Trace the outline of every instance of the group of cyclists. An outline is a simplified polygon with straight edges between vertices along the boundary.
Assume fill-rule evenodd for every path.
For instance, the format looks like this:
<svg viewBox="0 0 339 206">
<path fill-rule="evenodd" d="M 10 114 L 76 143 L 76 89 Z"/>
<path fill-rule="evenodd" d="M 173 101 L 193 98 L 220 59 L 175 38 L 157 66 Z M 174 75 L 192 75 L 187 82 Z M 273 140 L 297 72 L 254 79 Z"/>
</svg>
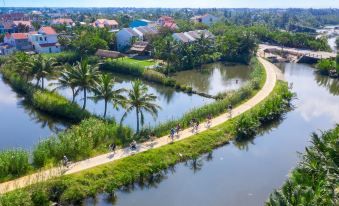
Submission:
<svg viewBox="0 0 339 206">
<path fill-rule="evenodd" d="M 175 136 L 179 137 L 181 129 L 181 128 L 180 124 L 177 124 L 176 127 L 171 128 L 170 130 L 170 134 L 169 136 L 172 142 L 174 142 L 174 140 Z M 192 129 L 192 133 L 197 134 L 199 130 L 199 125 L 200 125 L 199 121 L 195 118 L 192 118 L 190 122 L 190 126 Z M 207 118 L 206 119 L 206 128 L 210 128 L 211 126 L 212 114 L 208 114 Z M 63 165 L 66 167 L 68 167 L 70 163 L 70 162 L 66 155 L 64 155 L 63 158 Z M 134 139 L 130 144 L 130 150 L 132 150 L 132 151 L 137 149 L 137 143 Z M 109 150 L 114 153 L 115 153 L 116 148 L 116 144 L 114 142 L 109 145 Z M 229 104 L 228 107 L 229 116 L 232 117 L 232 109 L 233 109 L 231 104 Z M 151 135 L 150 138 L 150 140 L 154 140 L 155 135 Z"/>
</svg>

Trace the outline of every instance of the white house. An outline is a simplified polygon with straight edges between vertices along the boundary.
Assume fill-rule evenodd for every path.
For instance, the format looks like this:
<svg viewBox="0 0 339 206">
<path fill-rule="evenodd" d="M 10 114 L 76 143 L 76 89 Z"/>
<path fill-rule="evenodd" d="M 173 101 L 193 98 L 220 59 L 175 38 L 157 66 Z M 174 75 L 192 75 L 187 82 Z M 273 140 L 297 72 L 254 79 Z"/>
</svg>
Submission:
<svg viewBox="0 0 339 206">
<path fill-rule="evenodd" d="M 122 51 L 128 49 L 134 42 L 139 41 L 144 41 L 145 39 L 145 35 L 150 34 L 155 34 L 158 32 L 155 28 L 146 26 L 140 26 L 142 27 L 131 28 L 127 28 L 121 29 L 119 32 L 118 31 L 116 36 L 117 40 L 117 47 L 118 51 Z"/>
<path fill-rule="evenodd" d="M 45 26 L 47 27 L 41 27 L 38 32 L 31 32 L 28 34 L 29 38 L 30 43 L 31 42 L 33 49 L 34 50 L 38 53 L 57 53 L 61 51 L 57 36 L 59 36 L 58 35 L 55 30 L 51 27 Z"/>
<path fill-rule="evenodd" d="M 192 31 L 177 33 L 175 33 L 171 36 L 175 39 L 174 40 L 184 43 L 186 43 L 193 42 L 203 37 L 207 39 L 212 39 L 212 41 L 215 37 L 212 33 L 207 30 L 194 30 L 196 31 Z"/>
<path fill-rule="evenodd" d="M 221 20 L 217 17 L 213 15 L 209 14 L 204 14 L 206 15 L 199 16 L 195 16 L 191 18 L 191 22 L 192 21 L 196 23 L 200 23 L 204 24 L 208 26 L 210 26 L 215 23 L 216 23 Z"/>
</svg>

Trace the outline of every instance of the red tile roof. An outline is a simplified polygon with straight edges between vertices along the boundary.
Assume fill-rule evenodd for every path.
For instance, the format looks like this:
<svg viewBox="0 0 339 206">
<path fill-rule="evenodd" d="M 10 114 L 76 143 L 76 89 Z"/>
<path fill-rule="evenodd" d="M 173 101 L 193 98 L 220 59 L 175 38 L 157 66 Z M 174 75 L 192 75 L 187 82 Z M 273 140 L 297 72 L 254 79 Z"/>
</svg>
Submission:
<svg viewBox="0 0 339 206">
<path fill-rule="evenodd" d="M 41 31 L 42 30 L 44 34 L 48 35 L 52 35 L 57 34 L 56 31 L 51 27 L 47 26 L 45 27 L 41 27 Z"/>
<path fill-rule="evenodd" d="M 13 33 L 11 34 L 14 39 L 28 39 L 27 33 Z"/>
</svg>

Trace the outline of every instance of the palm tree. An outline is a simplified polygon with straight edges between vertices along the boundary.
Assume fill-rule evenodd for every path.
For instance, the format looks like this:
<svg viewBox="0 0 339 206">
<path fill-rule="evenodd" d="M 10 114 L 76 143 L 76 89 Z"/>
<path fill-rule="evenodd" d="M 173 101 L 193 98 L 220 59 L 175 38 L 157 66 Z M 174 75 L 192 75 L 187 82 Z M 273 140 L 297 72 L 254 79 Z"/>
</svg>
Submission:
<svg viewBox="0 0 339 206">
<path fill-rule="evenodd" d="M 52 74 L 57 63 L 54 58 L 48 58 L 50 57 L 44 58 L 43 56 L 39 55 L 37 55 L 34 59 L 34 63 L 33 70 L 35 75 L 37 79 L 37 84 L 40 80 L 42 81 L 41 86 L 43 90 L 44 88 L 44 80 L 47 76 Z"/>
<path fill-rule="evenodd" d="M 108 102 L 112 102 L 115 109 L 117 109 L 119 105 L 123 106 L 126 99 L 122 94 L 122 93 L 127 90 L 123 89 L 118 89 L 114 90 L 113 88 L 115 83 L 115 79 L 110 75 L 106 74 L 101 74 L 95 82 L 92 88 L 93 93 L 94 91 L 94 96 L 93 96 L 89 98 L 94 99 L 94 101 L 104 100 L 105 106 L 104 113 L 103 117 L 105 118 L 106 117 L 107 107 Z"/>
<path fill-rule="evenodd" d="M 15 68 L 14 68 L 18 73 L 24 77 L 27 82 L 28 80 L 32 74 L 33 70 L 33 64 L 32 60 L 28 54 L 22 52 L 18 52 L 11 58 L 10 62 L 14 64 Z"/>
<path fill-rule="evenodd" d="M 74 73 L 76 72 L 75 67 L 68 64 L 67 63 L 64 67 L 64 69 L 61 73 L 58 79 L 58 82 L 56 83 L 51 83 L 51 85 L 54 85 L 58 86 L 54 89 L 58 89 L 71 88 L 72 92 L 72 103 L 76 102 L 75 101 L 75 97 L 77 96 L 79 90 L 77 88 L 76 80 L 72 77 L 74 77 Z"/>
<path fill-rule="evenodd" d="M 72 75 L 72 79 L 76 80 L 75 81 L 75 83 L 83 92 L 83 99 L 84 101 L 82 109 L 84 110 L 86 108 L 87 92 L 87 91 L 92 89 L 92 87 L 94 84 L 97 77 L 98 73 L 97 67 L 93 66 L 89 64 L 87 59 L 84 59 L 80 61 L 82 62 L 77 62 L 76 66 L 75 71 Z"/>
<path fill-rule="evenodd" d="M 149 112 L 154 118 L 157 116 L 158 110 L 162 108 L 153 101 L 155 101 L 157 97 L 156 96 L 152 94 L 147 94 L 148 90 L 147 86 L 143 84 L 140 80 L 137 80 L 132 83 L 132 87 L 133 88 L 128 91 L 128 98 L 126 101 L 126 110 L 121 120 L 121 123 L 127 115 L 129 113 L 134 109 L 136 110 L 137 124 L 137 133 L 139 133 L 139 114 L 141 118 L 141 123 L 143 126 L 144 120 L 144 116 L 143 111 Z"/>
</svg>

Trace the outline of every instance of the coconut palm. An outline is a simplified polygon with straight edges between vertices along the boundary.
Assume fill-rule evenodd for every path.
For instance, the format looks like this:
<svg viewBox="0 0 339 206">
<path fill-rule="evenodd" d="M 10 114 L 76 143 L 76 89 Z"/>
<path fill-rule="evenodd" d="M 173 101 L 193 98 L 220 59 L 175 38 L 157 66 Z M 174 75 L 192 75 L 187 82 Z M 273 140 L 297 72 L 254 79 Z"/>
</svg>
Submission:
<svg viewBox="0 0 339 206">
<path fill-rule="evenodd" d="M 105 74 L 100 74 L 94 84 L 92 88 L 92 90 L 94 94 L 95 95 L 89 98 L 94 99 L 94 101 L 104 100 L 104 105 L 105 105 L 103 118 L 107 117 L 106 116 L 107 110 L 107 106 L 108 102 L 112 102 L 115 109 L 118 109 L 118 105 L 123 106 L 126 99 L 122 94 L 122 93 L 127 90 L 123 89 L 112 89 L 114 88 L 115 80 L 111 75 Z"/>
<path fill-rule="evenodd" d="M 25 53 L 21 52 L 18 52 L 11 58 L 9 62 L 14 64 L 15 67 L 14 68 L 18 73 L 24 77 L 27 82 L 32 75 L 33 69 L 33 62 L 29 55 Z"/>
<path fill-rule="evenodd" d="M 37 85 L 41 79 L 41 88 L 44 89 L 44 80 L 45 78 L 53 73 L 57 63 L 55 59 L 53 58 L 48 57 L 46 58 L 40 55 L 38 55 L 33 58 L 33 72 L 34 74 L 37 79 Z"/>
<path fill-rule="evenodd" d="M 72 73 L 72 79 L 74 79 L 75 83 L 79 88 L 79 89 L 83 91 L 83 101 L 84 101 L 82 109 L 86 109 L 87 91 L 92 89 L 92 87 L 94 84 L 98 74 L 98 70 L 96 66 L 93 66 L 89 64 L 87 59 L 84 59 L 80 61 L 82 62 L 77 62 L 74 73 Z"/>
<path fill-rule="evenodd" d="M 126 101 L 126 110 L 121 120 L 121 123 L 127 115 L 129 113 L 135 109 L 136 113 L 137 121 L 137 133 L 139 133 L 139 125 L 140 119 L 139 121 L 140 117 L 142 126 L 144 122 L 144 116 L 143 112 L 145 111 L 149 113 L 155 118 L 157 116 L 158 110 L 162 108 L 153 101 L 155 101 L 157 97 L 153 94 L 147 94 L 148 90 L 147 86 L 143 84 L 140 80 L 137 80 L 132 83 L 132 87 L 133 88 L 128 91 L 128 97 Z"/>
<path fill-rule="evenodd" d="M 72 92 L 72 103 L 76 102 L 75 101 L 75 97 L 77 96 L 79 90 L 77 89 L 77 85 L 75 79 L 73 78 L 74 76 L 75 71 L 76 73 L 75 67 L 68 64 L 66 64 L 58 79 L 58 82 L 56 83 L 52 83 L 49 85 L 54 85 L 57 87 L 54 89 L 60 89 L 71 88 Z"/>
</svg>

